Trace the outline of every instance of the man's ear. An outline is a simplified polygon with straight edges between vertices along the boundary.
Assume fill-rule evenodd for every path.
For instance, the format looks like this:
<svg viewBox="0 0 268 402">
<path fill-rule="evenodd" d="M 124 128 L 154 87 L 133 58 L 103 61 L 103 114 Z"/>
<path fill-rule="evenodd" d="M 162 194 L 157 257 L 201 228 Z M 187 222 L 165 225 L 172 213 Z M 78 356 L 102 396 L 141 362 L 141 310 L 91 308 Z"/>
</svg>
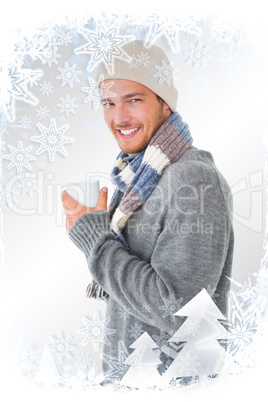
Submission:
<svg viewBox="0 0 268 402">
<path fill-rule="evenodd" d="M 164 107 L 165 111 L 169 117 L 172 113 L 172 112 L 169 106 L 165 101 L 164 103 Z"/>
</svg>

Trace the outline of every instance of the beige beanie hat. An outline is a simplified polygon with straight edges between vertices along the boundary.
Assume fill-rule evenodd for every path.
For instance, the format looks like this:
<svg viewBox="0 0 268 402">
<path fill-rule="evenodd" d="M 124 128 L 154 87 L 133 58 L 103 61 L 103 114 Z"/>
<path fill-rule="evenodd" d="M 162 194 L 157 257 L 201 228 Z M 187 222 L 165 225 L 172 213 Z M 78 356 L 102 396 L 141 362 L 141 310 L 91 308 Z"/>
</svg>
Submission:
<svg viewBox="0 0 268 402">
<path fill-rule="evenodd" d="M 169 61 L 168 57 L 162 49 L 154 45 L 145 48 L 143 42 L 139 40 L 135 40 L 124 44 L 121 48 L 126 56 L 124 61 L 122 58 L 114 57 L 113 60 L 112 70 L 108 71 L 106 67 L 101 62 L 95 72 L 99 77 L 102 76 L 102 80 L 111 79 L 124 79 L 137 82 L 145 86 L 151 90 L 165 101 L 173 112 L 176 110 L 178 94 L 173 82 L 174 78 L 174 72 L 178 70 L 173 68 L 173 63 Z"/>
</svg>

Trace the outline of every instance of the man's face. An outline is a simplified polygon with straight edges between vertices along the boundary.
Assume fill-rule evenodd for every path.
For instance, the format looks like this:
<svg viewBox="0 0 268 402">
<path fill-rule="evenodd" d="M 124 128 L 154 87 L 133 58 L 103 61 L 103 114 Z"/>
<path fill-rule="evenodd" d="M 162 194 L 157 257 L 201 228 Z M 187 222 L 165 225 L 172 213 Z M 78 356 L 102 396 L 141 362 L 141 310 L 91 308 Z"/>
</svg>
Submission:
<svg viewBox="0 0 268 402">
<path fill-rule="evenodd" d="M 121 150 L 126 153 L 136 153 L 141 151 L 146 148 L 154 134 L 158 129 L 171 114 L 169 106 L 163 101 L 158 99 L 155 93 L 143 85 L 133 81 L 121 79 L 105 80 L 104 85 L 108 84 L 109 90 L 113 95 L 102 99 L 105 121 L 111 131 L 115 137 Z"/>
</svg>

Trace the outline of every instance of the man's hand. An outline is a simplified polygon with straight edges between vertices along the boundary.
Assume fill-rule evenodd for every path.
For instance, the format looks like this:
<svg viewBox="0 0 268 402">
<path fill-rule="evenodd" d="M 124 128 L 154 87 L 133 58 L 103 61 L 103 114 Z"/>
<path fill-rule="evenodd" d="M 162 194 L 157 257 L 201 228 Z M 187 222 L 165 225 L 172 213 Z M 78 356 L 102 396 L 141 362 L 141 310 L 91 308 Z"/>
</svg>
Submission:
<svg viewBox="0 0 268 402">
<path fill-rule="evenodd" d="M 87 207 L 81 204 L 75 200 L 64 190 L 61 194 L 61 198 L 62 200 L 64 213 L 66 214 L 66 228 L 68 233 L 75 222 L 77 220 L 84 215 L 91 212 L 96 211 L 107 210 L 107 201 L 108 191 L 107 187 L 103 187 L 99 193 L 99 197 L 97 205 L 93 208 Z"/>
</svg>

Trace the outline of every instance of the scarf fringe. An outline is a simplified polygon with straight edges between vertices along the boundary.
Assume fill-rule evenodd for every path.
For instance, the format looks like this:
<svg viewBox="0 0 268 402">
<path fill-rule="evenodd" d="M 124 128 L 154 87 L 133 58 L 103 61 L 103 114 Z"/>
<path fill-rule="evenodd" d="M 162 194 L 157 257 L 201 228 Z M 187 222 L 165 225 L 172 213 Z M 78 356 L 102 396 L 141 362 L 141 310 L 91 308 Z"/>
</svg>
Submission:
<svg viewBox="0 0 268 402">
<path fill-rule="evenodd" d="M 86 297 L 91 298 L 99 299 L 107 302 L 109 297 L 109 296 L 98 283 L 93 280 L 87 287 L 86 292 Z"/>
</svg>

